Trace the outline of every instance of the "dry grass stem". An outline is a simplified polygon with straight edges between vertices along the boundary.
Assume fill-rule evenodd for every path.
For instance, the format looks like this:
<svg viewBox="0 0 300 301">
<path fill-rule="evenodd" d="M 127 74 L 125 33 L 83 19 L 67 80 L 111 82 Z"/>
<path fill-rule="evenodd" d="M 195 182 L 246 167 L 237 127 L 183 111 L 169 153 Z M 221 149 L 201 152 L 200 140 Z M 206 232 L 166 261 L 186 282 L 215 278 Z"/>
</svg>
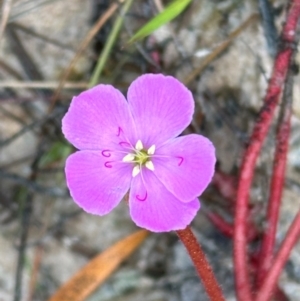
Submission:
<svg viewBox="0 0 300 301">
<path fill-rule="evenodd" d="M 20 89 L 24 88 L 37 89 L 56 89 L 59 83 L 60 82 L 52 81 L 1 81 L 0 84 L 0 88 L 9 88 Z M 86 89 L 89 83 L 85 82 L 64 82 L 62 89 Z"/>
<path fill-rule="evenodd" d="M 115 3 L 113 3 L 105 13 L 101 16 L 100 16 L 98 20 L 88 33 L 85 38 L 81 43 L 78 49 L 78 50 L 63 74 L 62 78 L 53 96 L 50 104 L 49 111 L 50 112 L 52 111 L 58 98 L 61 91 L 65 83 L 73 68 L 83 53 L 94 37 L 104 25 L 108 20 L 115 12 L 119 6 L 119 4 Z M 119 3 L 123 3 L 125 1 L 123 0 L 119 0 Z"/>
<path fill-rule="evenodd" d="M 184 82 L 186 86 L 187 85 L 189 84 L 216 58 L 231 44 L 236 37 L 242 33 L 244 29 L 248 27 L 253 21 L 257 19 L 258 15 L 257 14 L 253 14 L 244 22 L 242 23 L 240 27 L 233 31 L 229 36 L 227 40 L 226 40 L 214 49 L 214 51 L 209 54 L 197 68 L 193 71 L 191 73 Z"/>
</svg>

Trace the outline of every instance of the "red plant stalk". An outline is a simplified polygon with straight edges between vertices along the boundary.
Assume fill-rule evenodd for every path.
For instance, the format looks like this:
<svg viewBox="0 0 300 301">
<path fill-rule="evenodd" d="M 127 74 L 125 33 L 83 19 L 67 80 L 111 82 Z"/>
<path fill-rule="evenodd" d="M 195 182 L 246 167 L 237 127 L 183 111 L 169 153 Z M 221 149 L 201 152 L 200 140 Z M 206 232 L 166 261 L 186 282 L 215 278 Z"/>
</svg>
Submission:
<svg viewBox="0 0 300 301">
<path fill-rule="evenodd" d="M 233 237 L 234 229 L 233 225 L 224 220 L 219 214 L 209 212 L 206 215 L 218 230 L 224 235 L 231 238 Z M 254 240 L 258 235 L 258 231 L 255 229 L 253 224 L 248 224 L 247 234 L 247 238 L 249 242 Z"/>
<path fill-rule="evenodd" d="M 274 301 L 280 301 L 289 301 L 289 300 L 285 294 L 277 284 L 274 290 L 274 295 L 273 293 Z M 250 259 L 250 271 L 254 274 L 257 272 L 259 264 L 258 259 L 259 259 L 258 256 L 260 254 L 256 253 L 258 254 L 252 254 L 252 256 Z"/>
<path fill-rule="evenodd" d="M 251 287 L 247 261 L 247 235 L 246 237 L 248 211 L 249 193 L 253 177 L 255 165 L 264 140 L 266 136 L 276 108 L 290 62 L 294 47 L 292 45 L 295 41 L 295 33 L 300 13 L 300 0 L 292 0 L 289 9 L 286 19 L 281 38 L 283 46 L 278 53 L 275 60 L 272 76 L 268 86 L 267 92 L 264 100 L 264 104 L 252 134 L 249 145 L 244 154 L 240 171 L 237 193 L 237 197 L 235 215 L 234 242 L 234 256 L 235 278 L 237 298 L 241 301 L 252 301 Z"/>
<path fill-rule="evenodd" d="M 219 192 L 225 199 L 230 201 L 234 203 L 236 199 L 236 188 L 237 180 L 235 176 L 231 176 L 224 173 L 218 170 L 215 173 L 213 178 L 211 184 L 214 185 Z"/>
<path fill-rule="evenodd" d="M 270 266 L 273 259 L 273 255 L 276 237 L 276 233 L 283 189 L 284 185 L 287 156 L 291 124 L 292 105 L 293 75 L 291 69 L 288 74 L 283 96 L 283 100 L 282 113 L 280 117 L 277 133 L 276 142 L 276 149 L 274 158 L 272 178 L 271 181 L 267 213 L 267 226 L 263 237 L 260 254 L 259 255 L 259 262 L 256 281 L 256 288 L 260 287 Z"/>
<path fill-rule="evenodd" d="M 206 215 L 218 230 L 224 235 L 228 237 L 232 238 L 233 234 L 233 225 L 232 225 L 223 219 L 219 214 L 208 212 Z"/>
<path fill-rule="evenodd" d="M 274 296 L 276 301 L 289 301 L 288 297 L 285 294 L 278 286 L 275 289 L 275 291 Z"/>
<path fill-rule="evenodd" d="M 300 236 L 300 209 L 289 229 L 287 234 L 276 256 L 272 263 L 272 265 L 265 278 L 263 284 L 259 290 L 256 297 L 255 301 L 267 301 L 271 298 L 275 288 L 277 284 L 278 279 L 290 255 L 291 250 L 297 242 Z"/>
<path fill-rule="evenodd" d="M 214 275 L 212 268 L 207 260 L 205 255 L 193 233 L 189 227 L 185 229 L 176 231 L 177 235 L 185 246 L 188 252 L 199 275 L 204 287 L 207 294 L 211 301 L 225 301 L 225 299 L 220 286 Z"/>
</svg>

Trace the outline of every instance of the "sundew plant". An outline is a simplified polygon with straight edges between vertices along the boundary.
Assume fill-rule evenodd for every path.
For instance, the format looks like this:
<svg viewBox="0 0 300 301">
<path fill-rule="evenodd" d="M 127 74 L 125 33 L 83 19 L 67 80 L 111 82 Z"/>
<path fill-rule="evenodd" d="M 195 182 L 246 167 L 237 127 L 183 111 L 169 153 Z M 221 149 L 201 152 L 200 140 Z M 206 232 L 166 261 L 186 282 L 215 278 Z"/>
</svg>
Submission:
<svg viewBox="0 0 300 301">
<path fill-rule="evenodd" d="M 60 0 L 2 0 L 0 7 L 0 301 L 280 301 L 300 301 L 300 73 L 300 0 Z"/>
<path fill-rule="evenodd" d="M 122 201 L 127 203 L 130 216 L 136 226 L 154 232 L 164 232 L 175 231 L 187 250 L 195 266 L 209 299 L 215 301 L 225 300 L 221 284 L 216 279 L 212 269 L 192 231 L 190 225 L 200 209 L 200 197 L 213 178 L 216 166 L 216 150 L 209 138 L 197 133 L 183 134 L 184 130 L 190 125 L 193 119 L 195 103 L 192 92 L 181 82 L 173 76 L 160 73 L 146 73 L 135 78 L 129 86 L 126 96 L 110 84 L 96 83 L 103 66 L 101 59 L 91 82 L 91 88 L 74 97 L 62 121 L 62 131 L 65 137 L 77 150 L 67 158 L 65 166 L 66 182 L 71 196 L 76 204 L 89 214 L 101 216 L 108 214 Z M 278 50 L 263 106 L 242 157 L 237 188 L 220 173 L 214 178 L 220 190 L 231 196 L 234 207 L 234 220 L 231 224 L 214 212 L 205 213 L 218 229 L 233 239 L 233 254 L 236 298 L 240 301 L 253 301 L 286 300 L 278 285 L 278 278 L 300 234 L 300 213 L 297 214 L 279 250 L 275 250 L 275 239 L 283 186 L 290 130 L 292 89 L 291 80 L 293 75 L 290 70 L 295 54 L 296 31 L 300 12 L 300 0 L 294 0 L 290 3 L 280 40 L 284 46 Z M 267 208 L 266 229 L 261 233 L 251 219 L 249 197 L 255 165 L 281 96 L 283 102 L 277 128 L 275 156 Z M 188 5 L 190 1 L 174 1 L 171 7 L 174 14 L 169 16 L 165 11 L 139 31 L 128 43 L 132 43 L 149 34 L 157 27 L 157 22 L 169 21 Z M 191 81 L 203 66 L 189 75 L 187 83 Z M 253 253 L 253 241 L 259 245 Z M 121 21 L 115 25 L 115 34 Z M 252 21 L 252 16 L 245 23 Z"/>
<path fill-rule="evenodd" d="M 191 122 L 194 110 L 194 101 L 191 93 L 183 84 L 173 77 L 160 74 L 145 74 L 134 80 L 128 89 L 127 99 L 111 85 L 98 85 L 73 98 L 69 109 L 62 121 L 62 130 L 65 136 L 79 151 L 69 156 L 65 168 L 67 184 L 74 201 L 88 213 L 99 215 L 106 215 L 127 196 L 131 218 L 137 226 L 156 232 L 177 230 L 179 236 L 189 249 L 201 256 L 201 270 L 208 267 L 208 263 L 188 227 L 200 208 L 200 202 L 198 198 L 208 185 L 214 173 L 216 160 L 214 147 L 210 140 L 203 136 L 194 134 L 177 137 Z M 210 269 L 206 276 L 214 295 L 223 300 L 222 292 Z"/>
</svg>

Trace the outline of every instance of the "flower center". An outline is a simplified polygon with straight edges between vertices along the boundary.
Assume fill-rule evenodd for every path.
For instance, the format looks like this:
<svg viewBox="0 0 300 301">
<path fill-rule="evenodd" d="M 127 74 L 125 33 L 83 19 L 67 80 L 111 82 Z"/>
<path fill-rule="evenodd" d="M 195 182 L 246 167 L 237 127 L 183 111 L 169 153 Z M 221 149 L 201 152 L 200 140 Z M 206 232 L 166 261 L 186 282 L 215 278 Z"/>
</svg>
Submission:
<svg viewBox="0 0 300 301">
<path fill-rule="evenodd" d="M 142 149 L 142 150 L 136 153 L 134 160 L 136 162 L 140 165 L 145 165 L 145 164 L 148 160 L 150 158 L 145 149 Z"/>
<path fill-rule="evenodd" d="M 138 140 L 135 147 L 133 151 L 133 153 L 129 153 L 123 158 L 123 162 L 133 163 L 135 165 L 132 172 L 132 176 L 134 177 L 140 173 L 143 166 L 144 166 L 150 170 L 154 171 L 154 165 L 152 161 L 151 160 L 151 156 L 154 154 L 155 150 L 155 145 L 152 145 L 149 149 L 145 149 L 142 144 L 141 140 Z"/>
</svg>

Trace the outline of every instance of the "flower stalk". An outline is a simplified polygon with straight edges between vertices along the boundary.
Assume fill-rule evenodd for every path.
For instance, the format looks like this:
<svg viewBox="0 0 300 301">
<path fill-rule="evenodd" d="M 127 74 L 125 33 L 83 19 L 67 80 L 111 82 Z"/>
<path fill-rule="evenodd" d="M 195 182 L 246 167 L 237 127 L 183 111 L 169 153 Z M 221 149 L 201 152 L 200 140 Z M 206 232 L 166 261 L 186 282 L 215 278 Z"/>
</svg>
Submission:
<svg viewBox="0 0 300 301">
<path fill-rule="evenodd" d="M 183 230 L 177 230 L 176 232 L 178 236 L 186 248 L 200 277 L 206 292 L 211 301 L 225 301 L 225 299 L 220 286 L 214 275 L 213 271 L 201 247 L 197 241 L 191 229 L 188 227 Z"/>
<path fill-rule="evenodd" d="M 293 248 L 297 242 L 300 236 L 300 210 L 294 219 L 294 220 L 273 262 L 272 261 L 272 265 L 265 278 L 263 284 L 261 288 L 258 292 L 255 301 L 267 301 L 271 298 L 275 288 L 280 275 L 288 259 Z"/>
<path fill-rule="evenodd" d="M 271 266 L 276 238 L 276 233 L 283 190 L 284 185 L 287 156 L 291 126 L 292 105 L 293 93 L 293 72 L 290 67 L 285 85 L 283 96 L 283 103 L 279 120 L 276 138 L 276 148 L 273 166 L 272 176 L 269 195 L 267 214 L 267 226 L 262 240 L 262 244 L 259 258 L 260 264 L 257 273 L 257 287 L 259 288 L 265 277 L 267 272 Z"/>
<path fill-rule="evenodd" d="M 252 134 L 249 145 L 244 154 L 240 171 L 237 193 L 237 197 L 235 215 L 234 242 L 234 253 L 235 277 L 237 296 L 238 300 L 248 301 L 252 301 L 251 285 L 248 266 L 247 241 L 247 219 L 248 213 L 249 193 L 253 178 L 256 162 L 274 115 L 274 112 L 278 102 L 294 50 L 293 44 L 295 41 L 296 29 L 300 13 L 300 0 L 293 0 L 290 5 L 286 20 L 281 37 L 282 45 L 276 57 L 272 75 L 264 101 L 264 104 Z"/>
</svg>

